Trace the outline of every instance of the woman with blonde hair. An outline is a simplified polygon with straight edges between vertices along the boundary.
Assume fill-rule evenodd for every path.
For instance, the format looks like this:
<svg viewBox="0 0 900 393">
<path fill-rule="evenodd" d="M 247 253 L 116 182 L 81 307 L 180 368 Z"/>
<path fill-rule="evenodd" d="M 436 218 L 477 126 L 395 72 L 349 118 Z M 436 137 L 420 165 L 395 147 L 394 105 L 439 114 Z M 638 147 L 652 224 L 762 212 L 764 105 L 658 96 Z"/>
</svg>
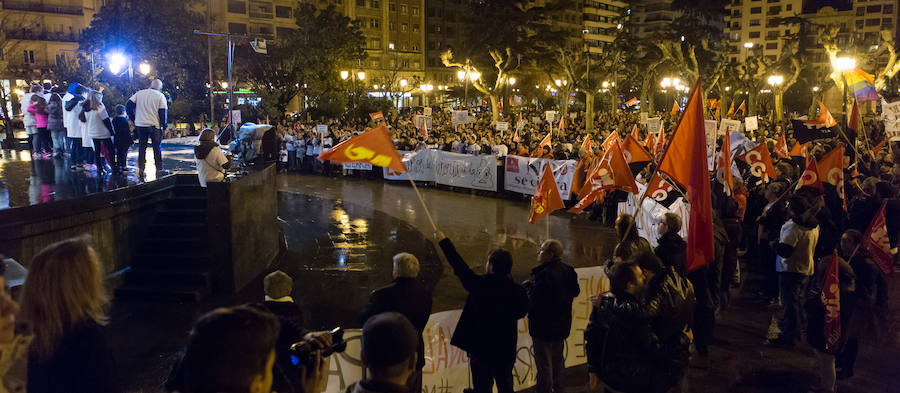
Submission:
<svg viewBox="0 0 900 393">
<path fill-rule="evenodd" d="M 107 321 L 105 309 L 109 301 L 104 285 L 100 263 L 96 251 L 90 246 L 88 238 L 82 237 L 64 240 L 46 247 L 33 259 L 22 295 L 21 314 L 35 336 L 29 351 L 27 384 L 29 393 L 54 392 L 118 392 L 115 362 L 104 332 L 104 326 Z"/>
<path fill-rule="evenodd" d="M 103 173 L 108 171 L 108 164 L 114 164 L 115 161 L 113 156 L 114 150 L 112 139 L 113 130 L 111 120 L 105 106 L 102 101 L 103 97 L 102 93 L 98 91 L 92 91 L 84 105 L 84 109 L 79 119 L 83 116 L 82 120 L 86 125 L 87 134 L 93 143 L 95 162 L 98 172 Z M 101 156 L 105 157 L 105 161 L 101 160 Z"/>
</svg>

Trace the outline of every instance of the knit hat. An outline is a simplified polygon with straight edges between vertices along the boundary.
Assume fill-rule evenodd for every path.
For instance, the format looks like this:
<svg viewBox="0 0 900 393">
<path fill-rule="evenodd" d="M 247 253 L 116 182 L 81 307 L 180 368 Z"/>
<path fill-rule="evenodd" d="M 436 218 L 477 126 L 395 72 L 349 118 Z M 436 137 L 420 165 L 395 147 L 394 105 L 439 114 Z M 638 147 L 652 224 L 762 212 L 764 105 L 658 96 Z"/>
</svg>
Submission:
<svg viewBox="0 0 900 393">
<path fill-rule="evenodd" d="M 386 312 L 371 317 L 364 323 L 361 340 L 361 355 L 363 364 L 369 368 L 377 368 L 393 366 L 407 360 L 416 352 L 418 343 L 418 333 L 406 317 L 396 312 Z"/>
<path fill-rule="evenodd" d="M 277 270 L 265 276 L 264 281 L 264 289 L 265 295 L 272 299 L 276 299 L 291 295 L 293 283 L 292 278 L 284 272 Z"/>
</svg>

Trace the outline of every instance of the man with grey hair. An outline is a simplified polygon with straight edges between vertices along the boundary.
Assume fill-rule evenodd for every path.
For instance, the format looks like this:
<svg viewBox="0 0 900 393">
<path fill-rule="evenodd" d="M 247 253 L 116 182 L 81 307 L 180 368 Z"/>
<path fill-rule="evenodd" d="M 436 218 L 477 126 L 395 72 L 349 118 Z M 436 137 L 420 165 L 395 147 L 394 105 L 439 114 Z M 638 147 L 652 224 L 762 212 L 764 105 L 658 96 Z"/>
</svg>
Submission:
<svg viewBox="0 0 900 393">
<path fill-rule="evenodd" d="M 386 312 L 397 312 L 406 317 L 416 329 L 418 334 L 417 359 L 415 370 L 410 376 L 407 383 L 410 393 L 420 393 L 422 389 L 422 368 L 424 364 L 424 344 L 422 335 L 431 312 L 432 302 L 432 293 L 416 280 L 420 269 L 418 260 L 414 255 L 404 252 L 393 256 L 393 282 L 387 286 L 374 290 L 371 295 L 370 300 L 361 313 L 360 323 L 364 325 L 370 317 Z"/>
<path fill-rule="evenodd" d="M 557 240 L 549 239 L 541 245 L 538 254 L 539 265 L 531 270 L 531 279 L 523 283 L 530 301 L 528 316 L 529 332 L 532 338 L 537 374 L 536 392 L 541 393 L 563 393 L 562 373 L 564 368 L 564 351 L 565 341 L 570 332 L 572 320 L 572 302 L 580 293 L 577 274 L 571 266 L 562 262 L 563 248 L 562 243 Z"/>
<path fill-rule="evenodd" d="M 163 170 L 160 144 L 163 131 L 167 130 L 167 100 L 161 91 L 163 85 L 161 80 L 155 78 L 147 89 L 138 91 L 126 102 L 126 110 L 129 118 L 134 120 L 135 132 L 139 141 L 138 165 L 139 173 L 143 173 L 145 166 L 147 141 L 148 137 L 152 144 L 155 163 L 158 172 Z"/>
</svg>

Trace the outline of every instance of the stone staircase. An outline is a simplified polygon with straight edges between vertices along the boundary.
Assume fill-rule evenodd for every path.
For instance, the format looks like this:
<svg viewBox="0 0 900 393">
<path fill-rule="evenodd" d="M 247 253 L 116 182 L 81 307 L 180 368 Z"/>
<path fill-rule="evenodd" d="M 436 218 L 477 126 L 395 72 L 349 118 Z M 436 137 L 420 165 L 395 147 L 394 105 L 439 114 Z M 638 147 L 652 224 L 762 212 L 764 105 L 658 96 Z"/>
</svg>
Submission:
<svg viewBox="0 0 900 393">
<path fill-rule="evenodd" d="M 122 283 L 115 291 L 116 300 L 197 302 L 212 292 L 212 267 L 207 220 L 207 196 L 206 189 L 199 186 L 196 176 L 178 176 L 176 183 L 171 195 L 159 209 L 144 238 L 139 241 L 133 256 L 132 268 L 124 274 Z"/>
</svg>

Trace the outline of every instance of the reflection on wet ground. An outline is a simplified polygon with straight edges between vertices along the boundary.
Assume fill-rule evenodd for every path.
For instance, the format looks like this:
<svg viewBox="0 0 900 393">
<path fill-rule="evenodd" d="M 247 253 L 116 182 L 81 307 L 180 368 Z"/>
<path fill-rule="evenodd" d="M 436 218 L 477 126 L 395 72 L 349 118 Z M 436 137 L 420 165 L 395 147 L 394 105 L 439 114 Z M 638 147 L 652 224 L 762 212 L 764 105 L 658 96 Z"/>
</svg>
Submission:
<svg viewBox="0 0 900 393">
<path fill-rule="evenodd" d="M 64 158 L 34 159 L 28 151 L 0 150 L 0 209 L 18 207 L 50 202 L 58 200 L 75 198 L 90 194 L 108 191 L 136 184 L 145 181 L 152 181 L 157 179 L 156 165 L 151 149 L 148 148 L 146 168 L 143 178 L 138 178 L 136 170 L 123 174 L 114 174 L 98 175 L 96 171 L 73 171 L 69 169 L 70 163 Z M 169 171 L 195 170 L 192 146 L 177 144 L 163 144 L 163 168 Z M 138 152 L 136 144 L 129 152 L 126 165 L 134 170 L 137 166 Z"/>
</svg>

